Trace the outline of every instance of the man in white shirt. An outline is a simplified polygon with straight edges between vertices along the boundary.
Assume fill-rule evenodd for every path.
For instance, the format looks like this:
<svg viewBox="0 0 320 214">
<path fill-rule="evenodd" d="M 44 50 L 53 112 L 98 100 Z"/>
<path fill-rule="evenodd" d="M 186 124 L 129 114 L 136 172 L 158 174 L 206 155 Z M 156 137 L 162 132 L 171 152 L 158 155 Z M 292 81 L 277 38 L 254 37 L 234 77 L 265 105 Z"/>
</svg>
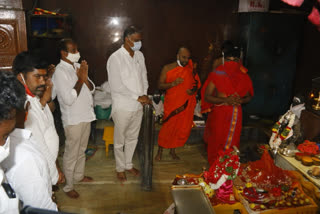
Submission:
<svg viewBox="0 0 320 214">
<path fill-rule="evenodd" d="M 31 106 L 25 124 L 25 128 L 31 131 L 35 140 L 41 147 L 42 154 L 47 160 L 49 168 L 52 184 L 63 182 L 64 176 L 61 170 L 56 166 L 59 147 L 59 138 L 55 128 L 53 116 L 48 104 L 51 100 L 51 91 L 52 85 L 51 81 L 47 76 L 47 72 L 48 64 L 40 57 L 29 52 L 22 52 L 15 57 L 13 64 L 13 70 L 18 79 L 24 86 L 26 91 L 27 99 L 30 103 Z"/>
<path fill-rule="evenodd" d="M 54 91 L 57 95 L 62 115 L 62 120 L 65 132 L 66 139 L 65 146 L 65 150 L 63 158 L 63 168 L 66 179 L 66 185 L 63 189 L 70 198 L 78 198 L 79 194 L 74 189 L 74 181 L 79 182 L 91 182 L 93 179 L 84 175 L 85 163 L 85 151 L 87 147 L 91 128 L 91 122 L 96 119 L 93 108 L 93 97 L 92 95 L 96 87 L 88 77 L 88 64 L 84 59 L 79 65 L 80 54 L 78 51 L 76 43 L 70 39 L 64 39 L 60 41 L 59 48 L 61 59 L 60 63 L 56 66 L 56 70 L 52 78 L 54 87 Z"/>
<path fill-rule="evenodd" d="M 16 121 L 16 111 L 19 109 L 23 109 L 24 104 L 26 99 L 25 92 L 23 87 L 12 73 L 13 72 L 2 71 L 0 74 L 0 161 L 1 165 L 4 160 L 9 156 L 10 152 L 13 153 L 10 149 L 10 139 L 9 134 L 14 130 Z M 7 182 L 4 172 L 0 165 L 0 214 L 19 214 L 19 200 L 10 186 Z"/>
<path fill-rule="evenodd" d="M 18 111 L 17 116 L 16 127 L 10 135 L 10 150 L 11 154 L 3 161 L 2 165 L 6 172 L 6 176 L 10 184 L 16 192 L 19 199 L 23 202 L 23 206 L 29 206 L 37 208 L 52 210 L 57 211 L 57 206 L 52 199 L 52 183 L 47 159 L 44 157 L 41 144 L 35 141 L 30 130 L 24 129 L 24 122 L 26 115 L 24 111 Z"/>
<path fill-rule="evenodd" d="M 108 60 L 107 65 L 108 77 L 111 89 L 112 103 L 112 117 L 115 123 L 114 136 L 114 149 L 116 164 L 117 178 L 122 182 L 126 181 L 126 177 L 125 170 L 137 176 L 139 175 L 139 171 L 133 167 L 132 159 L 137 143 L 143 113 L 142 109 L 142 105 L 151 103 L 147 96 L 148 86 L 147 73 L 144 56 L 140 51 L 142 35 L 140 31 L 135 26 L 129 26 L 124 32 L 124 43 L 122 47 L 112 54 Z"/>
</svg>

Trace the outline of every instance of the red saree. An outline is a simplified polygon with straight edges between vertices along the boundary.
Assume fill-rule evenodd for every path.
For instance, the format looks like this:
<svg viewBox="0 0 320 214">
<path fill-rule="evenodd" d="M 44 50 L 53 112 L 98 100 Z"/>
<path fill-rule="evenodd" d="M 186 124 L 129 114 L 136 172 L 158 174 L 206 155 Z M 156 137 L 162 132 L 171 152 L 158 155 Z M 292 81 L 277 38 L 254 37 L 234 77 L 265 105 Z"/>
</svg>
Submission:
<svg viewBox="0 0 320 214">
<path fill-rule="evenodd" d="M 210 112 L 206 124 L 204 135 L 204 141 L 208 144 L 207 149 L 209 163 L 212 164 L 218 156 L 218 151 L 230 148 L 235 145 L 239 148 L 241 130 L 242 128 L 242 110 L 241 106 L 216 105 L 208 103 L 204 101 L 204 94 L 207 86 L 211 81 L 215 86 L 217 91 L 226 95 L 226 97 L 237 93 L 240 97 L 244 97 L 248 92 L 253 96 L 253 89 L 251 79 L 246 73 L 241 64 L 233 61 L 230 61 L 218 67 L 215 71 L 211 72 L 203 87 L 201 92 L 202 98 L 202 112 Z"/>
<path fill-rule="evenodd" d="M 183 83 L 171 88 L 166 91 L 164 103 L 164 115 L 163 120 L 164 122 L 158 136 L 158 145 L 164 148 L 175 148 L 183 146 L 189 137 L 191 130 L 193 122 L 194 109 L 196 105 L 196 94 L 192 95 L 188 95 L 186 91 L 193 88 L 194 84 L 198 81 L 198 88 L 200 88 L 200 80 L 198 75 L 193 76 L 193 67 L 192 62 L 190 59 L 188 65 L 184 67 L 179 66 L 167 72 L 166 77 L 166 83 L 174 82 L 178 77 L 185 79 Z M 172 116 L 172 113 L 179 109 L 184 109 L 180 112 Z"/>
</svg>

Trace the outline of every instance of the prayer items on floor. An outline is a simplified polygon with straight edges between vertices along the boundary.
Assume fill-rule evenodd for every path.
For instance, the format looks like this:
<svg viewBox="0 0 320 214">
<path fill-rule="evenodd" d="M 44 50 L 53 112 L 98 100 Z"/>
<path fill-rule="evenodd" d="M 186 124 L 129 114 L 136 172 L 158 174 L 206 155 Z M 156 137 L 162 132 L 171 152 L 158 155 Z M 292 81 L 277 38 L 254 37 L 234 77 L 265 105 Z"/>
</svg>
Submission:
<svg viewBox="0 0 320 214">
<path fill-rule="evenodd" d="M 233 185 L 232 180 L 236 177 L 239 172 L 240 166 L 239 157 L 237 154 L 237 152 L 232 149 L 230 149 L 223 151 L 219 151 L 219 156 L 217 160 L 211 166 L 209 170 L 200 175 L 192 175 L 188 174 L 183 176 L 176 176 L 173 185 L 198 185 L 202 186 L 204 191 L 210 200 L 212 205 L 216 205 L 222 203 L 232 204 L 237 202 L 234 196 L 233 191 Z"/>
<path fill-rule="evenodd" d="M 220 204 L 232 204 L 237 203 L 247 204 L 246 208 L 259 212 L 264 210 L 277 209 L 283 209 L 300 207 L 310 205 L 314 205 L 312 199 L 307 196 L 303 191 L 301 186 L 297 180 L 293 171 L 286 171 L 276 166 L 267 149 L 262 147 L 263 153 L 260 160 L 240 165 L 238 155 L 232 150 L 220 151 L 218 159 L 211 166 L 209 170 L 199 175 L 188 174 L 181 176 L 176 176 L 173 185 L 198 185 L 202 186 L 204 191 L 211 202 L 213 206 Z"/>
<path fill-rule="evenodd" d="M 268 209 L 289 208 L 303 206 L 307 205 L 311 203 L 311 199 L 305 195 L 299 183 L 293 179 L 293 176 L 290 171 L 283 170 L 275 165 L 273 160 L 269 154 L 268 150 L 265 149 L 263 154 L 260 160 L 246 164 L 241 166 L 241 174 L 239 174 L 239 178 L 234 183 L 234 184 L 243 198 L 250 204 L 250 209 L 256 211 Z"/>
</svg>

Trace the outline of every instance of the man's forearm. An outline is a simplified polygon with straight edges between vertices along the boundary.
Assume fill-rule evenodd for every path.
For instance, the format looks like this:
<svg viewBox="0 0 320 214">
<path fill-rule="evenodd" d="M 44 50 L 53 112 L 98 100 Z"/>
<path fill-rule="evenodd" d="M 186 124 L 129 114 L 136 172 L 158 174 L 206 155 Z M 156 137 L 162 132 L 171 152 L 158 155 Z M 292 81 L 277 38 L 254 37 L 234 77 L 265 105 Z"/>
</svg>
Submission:
<svg viewBox="0 0 320 214">
<path fill-rule="evenodd" d="M 159 85 L 159 89 L 162 90 L 166 90 L 172 88 L 174 86 L 172 82 L 170 83 L 160 83 Z"/>
<path fill-rule="evenodd" d="M 50 99 L 52 100 L 47 103 L 52 113 L 53 112 L 54 112 L 56 108 L 55 104 L 52 99 Z"/>
<path fill-rule="evenodd" d="M 247 96 L 242 98 L 241 99 L 241 104 L 245 104 L 250 102 L 252 98 L 252 96 Z"/>
<path fill-rule="evenodd" d="M 46 99 L 42 97 L 41 99 L 40 97 L 40 102 L 43 108 L 44 107 L 47 105 L 47 100 Z"/>
<path fill-rule="evenodd" d="M 82 86 L 84 82 L 80 80 L 78 80 L 75 85 L 74 88 L 76 90 L 78 97 L 81 91 L 82 87 Z"/>
<path fill-rule="evenodd" d="M 226 103 L 226 102 L 225 98 L 221 97 L 217 97 L 211 96 L 206 95 L 205 97 L 205 101 L 209 103 L 216 104 L 221 104 Z"/>
<path fill-rule="evenodd" d="M 87 79 L 84 83 L 86 84 L 90 91 L 92 91 L 93 90 L 93 86 L 91 82 Z"/>
</svg>

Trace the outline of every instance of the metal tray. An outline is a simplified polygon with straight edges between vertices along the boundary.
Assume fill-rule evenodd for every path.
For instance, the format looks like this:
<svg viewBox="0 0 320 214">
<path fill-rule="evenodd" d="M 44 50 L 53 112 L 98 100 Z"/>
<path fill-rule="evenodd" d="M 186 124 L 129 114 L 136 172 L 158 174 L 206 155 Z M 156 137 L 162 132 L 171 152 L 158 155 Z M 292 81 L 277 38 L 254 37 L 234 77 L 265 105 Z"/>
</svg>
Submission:
<svg viewBox="0 0 320 214">
<path fill-rule="evenodd" d="M 175 185 L 171 187 L 171 192 L 176 206 L 176 210 L 178 214 L 193 214 L 197 213 L 206 214 L 215 214 L 215 212 L 208 198 L 203 191 L 201 186 L 197 185 Z"/>
<path fill-rule="evenodd" d="M 297 151 L 286 149 L 279 149 L 278 152 L 283 155 L 287 157 L 294 157 L 296 152 L 297 152 Z"/>
<path fill-rule="evenodd" d="M 312 170 L 308 170 L 307 172 L 309 176 L 316 179 L 320 179 L 320 176 L 315 176 L 312 174 Z"/>
</svg>

